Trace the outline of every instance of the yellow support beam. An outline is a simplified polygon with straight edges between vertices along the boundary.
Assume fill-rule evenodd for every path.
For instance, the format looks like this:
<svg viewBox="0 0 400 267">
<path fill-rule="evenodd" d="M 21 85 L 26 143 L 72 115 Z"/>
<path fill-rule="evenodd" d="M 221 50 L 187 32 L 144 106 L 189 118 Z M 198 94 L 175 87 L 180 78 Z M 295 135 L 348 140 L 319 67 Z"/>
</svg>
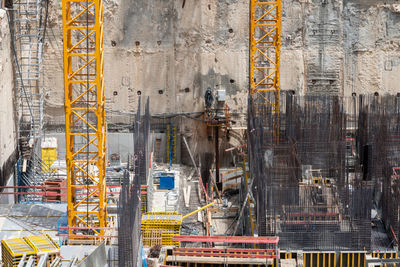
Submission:
<svg viewBox="0 0 400 267">
<path fill-rule="evenodd" d="M 65 100 L 66 149 L 68 200 L 68 225 L 72 228 L 68 230 L 69 238 L 73 239 L 77 238 L 103 240 L 105 233 L 105 227 L 107 227 L 105 161 L 106 157 L 104 75 L 103 28 L 103 0 L 87 0 L 83 1 L 71 0 L 62 0 L 63 29 L 64 78 Z M 80 228 L 86 228 L 84 236 L 79 237 Z M 75 190 L 76 185 L 82 186 L 82 190 Z"/>
<path fill-rule="evenodd" d="M 194 211 L 187 214 L 182 217 L 182 220 L 184 220 L 184 219 L 189 217 L 209 207 L 210 207 L 216 203 L 214 202 L 212 202 Z"/>
<path fill-rule="evenodd" d="M 251 0 L 250 5 L 250 93 L 253 97 L 255 105 L 262 107 L 264 105 L 272 105 L 274 114 L 273 129 L 273 135 L 275 142 L 279 142 L 279 123 L 280 101 L 280 64 L 281 42 L 281 0 Z"/>
</svg>

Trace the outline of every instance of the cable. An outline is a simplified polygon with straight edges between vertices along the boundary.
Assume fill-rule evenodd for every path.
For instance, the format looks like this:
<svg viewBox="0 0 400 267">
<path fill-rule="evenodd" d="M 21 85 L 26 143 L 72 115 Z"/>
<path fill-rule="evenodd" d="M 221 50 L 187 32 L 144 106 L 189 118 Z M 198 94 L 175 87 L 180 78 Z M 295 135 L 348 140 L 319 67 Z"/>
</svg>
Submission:
<svg viewBox="0 0 400 267">
<path fill-rule="evenodd" d="M 48 12 L 49 0 L 44 0 L 46 1 L 45 16 L 44 26 L 43 33 L 42 44 L 44 44 L 46 33 L 47 28 L 48 16 Z"/>
</svg>

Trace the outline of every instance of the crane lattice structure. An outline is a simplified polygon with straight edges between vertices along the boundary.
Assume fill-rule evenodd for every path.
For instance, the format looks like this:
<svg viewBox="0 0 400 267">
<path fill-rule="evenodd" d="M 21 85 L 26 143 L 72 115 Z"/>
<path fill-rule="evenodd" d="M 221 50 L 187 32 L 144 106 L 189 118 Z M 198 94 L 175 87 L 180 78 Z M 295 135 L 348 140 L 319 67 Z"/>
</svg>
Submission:
<svg viewBox="0 0 400 267">
<path fill-rule="evenodd" d="M 250 93 L 253 97 L 254 104 L 261 108 L 265 105 L 272 105 L 274 114 L 273 129 L 273 135 L 275 142 L 278 142 L 279 128 L 280 94 L 280 64 L 281 42 L 281 0 L 251 0 L 250 9 Z"/>
<path fill-rule="evenodd" d="M 102 0 L 62 0 L 63 22 L 63 32 L 65 99 L 66 149 L 68 200 L 68 218 L 69 230 L 68 234 L 70 239 L 95 239 L 100 240 L 104 237 L 105 227 L 107 227 L 105 157 L 106 153 L 105 134 L 104 60 L 103 45 L 103 5 Z"/>
</svg>

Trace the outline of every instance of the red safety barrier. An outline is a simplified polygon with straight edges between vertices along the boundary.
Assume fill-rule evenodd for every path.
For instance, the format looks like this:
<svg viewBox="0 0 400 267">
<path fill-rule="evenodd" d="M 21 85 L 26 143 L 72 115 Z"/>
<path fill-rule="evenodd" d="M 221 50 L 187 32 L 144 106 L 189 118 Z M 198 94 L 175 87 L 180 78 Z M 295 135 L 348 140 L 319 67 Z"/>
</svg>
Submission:
<svg viewBox="0 0 400 267">
<path fill-rule="evenodd" d="M 172 240 L 175 242 L 197 242 L 220 243 L 242 243 L 265 244 L 273 244 L 277 245 L 279 241 L 279 237 L 268 237 L 264 236 L 260 237 L 244 236 L 173 236 Z"/>
</svg>

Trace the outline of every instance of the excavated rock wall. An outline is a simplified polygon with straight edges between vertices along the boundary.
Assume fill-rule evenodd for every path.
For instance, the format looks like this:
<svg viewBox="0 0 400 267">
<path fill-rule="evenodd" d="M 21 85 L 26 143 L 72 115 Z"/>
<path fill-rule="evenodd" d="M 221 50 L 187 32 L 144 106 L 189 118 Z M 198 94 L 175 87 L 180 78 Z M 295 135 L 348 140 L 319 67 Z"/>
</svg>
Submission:
<svg viewBox="0 0 400 267">
<path fill-rule="evenodd" d="M 14 167 L 17 157 L 17 143 L 15 121 L 16 123 L 14 100 L 15 93 L 14 88 L 14 81 L 11 45 L 11 41 L 6 11 L 0 9 L 0 186 L 4 186 L 13 173 Z"/>
<path fill-rule="evenodd" d="M 282 40 L 283 50 L 281 70 L 283 75 L 282 80 L 282 89 L 297 90 L 300 94 L 311 93 L 324 93 L 346 95 L 366 93 L 397 94 L 400 90 L 397 85 L 400 77 L 396 74 L 399 70 L 400 18 L 400 5 L 398 1 L 368 0 L 323 0 L 319 1 L 303 0 L 285 0 L 283 4 L 283 29 Z"/>
<path fill-rule="evenodd" d="M 174 113 L 202 111 L 204 106 L 204 93 L 207 88 L 227 90 L 227 102 L 235 119 L 244 114 L 247 108 L 248 70 L 249 0 L 108 0 L 104 2 L 105 44 L 106 107 L 113 110 L 132 111 L 136 109 L 138 94 L 151 97 L 151 113 Z M 331 94 L 350 95 L 354 93 L 399 93 L 400 49 L 400 3 L 388 0 L 283 0 L 281 86 L 283 90 L 294 90 L 299 94 Z M 46 91 L 46 108 L 47 120 L 63 123 L 63 70 L 61 1 L 51 1 L 49 21 L 45 50 L 43 83 Z"/>
<path fill-rule="evenodd" d="M 115 110 L 132 111 L 136 110 L 138 95 L 151 97 L 151 113 L 174 113 L 204 111 L 204 92 L 208 87 L 226 89 L 228 96 L 228 103 L 232 108 L 231 112 L 244 114 L 247 108 L 248 68 L 248 1 L 186 1 L 183 7 L 182 1 L 170 0 L 115 0 L 104 2 L 105 43 L 105 64 L 106 104 L 107 108 Z M 48 36 L 45 46 L 44 74 L 44 87 L 47 92 L 46 101 L 47 115 L 63 115 L 63 87 L 62 34 L 61 5 L 58 1 L 51 3 Z"/>
</svg>

